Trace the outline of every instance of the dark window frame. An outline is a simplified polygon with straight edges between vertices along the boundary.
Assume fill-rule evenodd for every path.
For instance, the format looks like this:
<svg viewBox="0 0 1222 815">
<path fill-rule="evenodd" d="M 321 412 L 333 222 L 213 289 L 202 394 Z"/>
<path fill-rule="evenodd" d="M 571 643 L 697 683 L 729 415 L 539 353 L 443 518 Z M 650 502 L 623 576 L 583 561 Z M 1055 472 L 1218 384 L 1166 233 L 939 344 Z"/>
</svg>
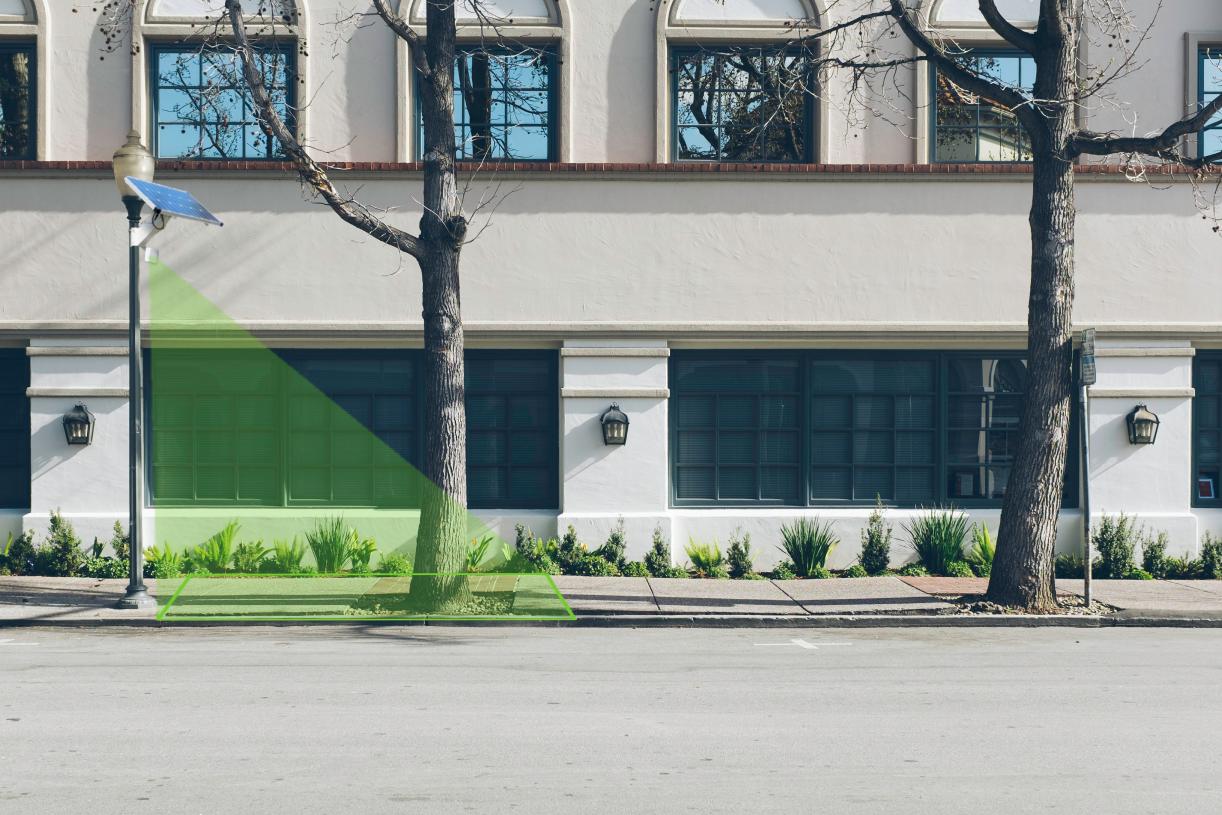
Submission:
<svg viewBox="0 0 1222 815">
<path fill-rule="evenodd" d="M 221 507 L 278 509 L 309 508 L 366 509 L 371 508 L 413 511 L 419 510 L 419 496 L 413 493 L 402 503 L 379 504 L 338 502 L 321 499 L 290 497 L 289 430 L 288 402 L 289 392 L 283 373 L 278 373 L 277 397 L 280 401 L 278 412 L 276 477 L 280 485 L 279 497 L 274 500 L 244 501 L 233 499 L 158 499 L 155 494 L 153 433 L 152 372 L 148 349 L 145 349 L 144 380 L 144 408 L 150 432 L 144 434 L 145 456 L 145 480 L 148 505 L 157 508 L 198 508 Z M 548 493 L 517 501 L 499 502 L 467 501 L 470 510 L 531 510 L 550 511 L 559 510 L 561 417 L 560 413 L 559 352 L 554 349 L 467 349 L 466 359 L 541 359 L 547 361 L 547 378 L 551 397 L 550 413 L 547 417 L 552 443 L 548 445 L 546 463 L 549 473 Z M 370 358 L 409 360 L 414 367 L 412 391 L 416 409 L 413 430 L 415 443 L 409 464 L 420 468 L 423 462 L 425 441 L 423 351 L 419 349 L 276 349 L 274 353 L 299 375 L 309 379 L 293 364 L 293 360 L 340 359 Z"/>
<path fill-rule="evenodd" d="M 153 41 L 149 45 L 147 63 L 148 76 L 150 149 L 155 157 L 163 161 L 237 161 L 270 162 L 286 161 L 286 157 L 273 149 L 273 139 L 268 136 L 264 155 L 247 155 L 245 138 L 241 155 L 223 156 L 160 156 L 160 125 L 159 117 L 161 84 L 158 65 L 160 55 L 168 53 L 182 53 L 223 50 L 223 46 L 212 46 L 202 43 L 192 45 L 179 39 Z M 290 131 L 296 133 L 297 121 L 296 113 L 298 81 L 297 40 L 282 37 L 264 41 L 256 45 L 256 49 L 277 50 L 283 54 L 285 70 L 285 99 L 286 115 L 284 123 Z M 242 127 L 251 126 L 244 118 Z M 256 121 L 252 112 L 250 122 Z"/>
<path fill-rule="evenodd" d="M 12 469 L 16 474 L 15 491 L 11 493 L 0 492 L 0 507 L 7 509 L 20 509 L 28 512 L 31 508 L 32 461 L 31 456 L 31 405 L 27 390 L 30 386 L 30 369 L 29 358 L 25 348 L 0 348 L 0 371 L 7 373 L 18 371 L 12 382 L 6 375 L 0 383 L 0 399 L 15 401 L 15 425 L 8 429 L 0 424 L 0 431 L 10 432 L 19 440 L 12 454 L 15 458 L 6 461 L 1 469 Z M 60 433 L 57 420 L 48 430 L 52 433 Z M 61 435 L 60 443 L 64 443 Z"/>
<path fill-rule="evenodd" d="M 935 498 L 923 503 L 883 500 L 886 505 L 898 508 L 918 508 L 932 502 L 969 509 L 995 509 L 1001 506 L 1001 499 L 948 498 L 947 475 L 952 466 L 948 459 L 949 417 L 948 360 L 965 358 L 1026 359 L 1024 351 L 981 349 L 944 350 L 901 350 L 879 351 L 818 349 L 771 350 L 693 350 L 673 350 L 668 367 L 668 381 L 670 392 L 668 439 L 669 450 L 668 487 L 669 504 L 673 508 L 809 508 L 866 507 L 875 504 L 874 497 L 837 500 L 811 498 L 811 437 L 815 429 L 811 418 L 813 390 L 809 377 L 810 363 L 817 359 L 840 360 L 933 360 L 935 367 L 935 461 L 928 465 L 899 465 L 893 460 L 889 467 L 912 466 L 932 466 L 935 471 Z M 682 499 L 678 497 L 678 469 L 688 466 L 678 460 L 679 402 L 685 393 L 677 381 L 676 365 L 683 359 L 767 360 L 793 360 L 797 362 L 802 407 L 798 431 L 800 442 L 798 501 L 722 499 Z M 1080 469 L 1077 445 L 1079 417 L 1075 403 L 1071 417 L 1069 436 L 1071 449 L 1066 462 L 1065 488 L 1062 509 L 1078 508 L 1080 498 Z M 714 489 L 717 489 L 716 472 L 719 467 L 714 450 Z M 757 491 L 762 480 L 757 478 Z"/>
<path fill-rule="evenodd" d="M 1194 396 L 1192 402 L 1192 420 L 1190 500 L 1192 508 L 1213 509 L 1222 509 L 1222 500 L 1218 493 L 1222 486 L 1222 452 L 1217 454 L 1218 460 L 1204 463 L 1201 459 L 1201 437 L 1206 433 L 1213 433 L 1219 440 L 1218 444 L 1222 446 L 1222 351 L 1206 351 L 1198 350 L 1193 360 L 1193 376 Z M 1201 499 L 1197 480 L 1202 477 L 1202 470 L 1211 464 L 1214 469 L 1208 474 L 1213 477 L 1214 499 Z M 1215 390 L 1205 390 L 1202 386 L 1201 365 L 1217 366 L 1218 385 Z M 1207 400 L 1212 400 L 1214 415 L 1212 424 L 1204 427 L 1200 418 Z"/>
<path fill-rule="evenodd" d="M 560 68 L 559 49 L 557 43 L 551 41 L 539 43 L 524 41 L 522 48 L 459 40 L 456 44 L 456 58 L 480 51 L 493 55 L 510 56 L 532 49 L 543 54 L 547 62 L 548 94 L 547 115 L 547 155 L 542 158 L 524 158 L 514 157 L 479 159 L 473 156 L 455 160 L 476 161 L 487 164 L 522 163 L 544 164 L 558 161 L 560 138 L 559 130 L 560 94 L 559 84 L 562 80 Z M 423 161 L 423 117 L 421 105 L 421 78 L 419 72 L 412 67 L 413 106 L 416 161 Z M 455 109 L 455 129 L 459 128 L 465 119 L 465 112 L 461 118 Z M 456 150 L 460 149 L 461 143 L 456 131 Z M 456 100 L 461 91 L 455 84 L 454 95 Z"/>
<path fill-rule="evenodd" d="M 976 135 L 975 145 L 977 158 L 970 161 L 959 159 L 941 159 L 938 155 L 938 129 L 939 72 L 936 67 L 931 66 L 929 73 L 929 84 L 930 100 L 928 116 L 929 128 L 929 161 L 935 164 L 958 163 L 996 165 L 1031 165 L 1032 159 L 992 160 L 980 159 L 979 134 L 981 130 L 979 109 L 986 103 L 982 99 L 976 103 L 977 112 L 976 121 L 973 129 Z M 992 58 L 1002 57 L 1007 58 L 1031 59 L 1030 55 L 1018 49 L 996 46 L 968 47 L 964 56 Z M 1016 125 L 1026 140 L 1027 150 L 1031 149 L 1030 138 L 1021 122 L 1016 120 Z"/>
<path fill-rule="evenodd" d="M 797 161 L 757 159 L 727 159 L 723 157 L 709 159 L 680 157 L 679 92 L 679 61 L 685 57 L 712 50 L 737 48 L 746 49 L 758 49 L 799 56 L 806 54 L 806 49 L 789 44 L 738 41 L 713 44 L 707 46 L 676 44 L 668 47 L 667 67 L 669 86 L 669 117 L 670 121 L 669 150 L 671 160 L 680 163 L 727 164 L 767 164 L 790 165 L 810 164 L 816 162 L 819 148 L 818 109 L 813 93 L 804 93 L 803 125 L 807 130 L 803 154 Z M 816 73 L 813 64 L 808 63 L 807 83 L 809 88 L 816 88 Z"/>
<path fill-rule="evenodd" d="M 29 60 L 29 98 L 27 115 L 29 122 L 27 144 L 27 151 L 18 155 L 0 156 L 0 160 L 36 160 L 38 150 L 38 113 L 40 101 L 38 92 L 39 78 L 38 49 L 36 40 L 25 38 L 0 38 L 0 55 L 19 53 L 27 53 Z"/>
</svg>

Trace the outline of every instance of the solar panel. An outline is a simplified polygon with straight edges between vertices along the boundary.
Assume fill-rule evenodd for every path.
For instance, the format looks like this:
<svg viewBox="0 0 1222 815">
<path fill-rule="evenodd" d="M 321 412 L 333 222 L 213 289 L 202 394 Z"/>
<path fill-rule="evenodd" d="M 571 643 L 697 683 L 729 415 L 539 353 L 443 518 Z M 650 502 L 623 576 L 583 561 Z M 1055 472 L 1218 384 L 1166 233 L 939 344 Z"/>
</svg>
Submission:
<svg viewBox="0 0 1222 815">
<path fill-rule="evenodd" d="M 222 226 L 222 222 L 202 205 L 187 191 L 148 181 L 141 180 L 128 176 L 125 181 L 147 205 L 165 214 Z"/>
</svg>

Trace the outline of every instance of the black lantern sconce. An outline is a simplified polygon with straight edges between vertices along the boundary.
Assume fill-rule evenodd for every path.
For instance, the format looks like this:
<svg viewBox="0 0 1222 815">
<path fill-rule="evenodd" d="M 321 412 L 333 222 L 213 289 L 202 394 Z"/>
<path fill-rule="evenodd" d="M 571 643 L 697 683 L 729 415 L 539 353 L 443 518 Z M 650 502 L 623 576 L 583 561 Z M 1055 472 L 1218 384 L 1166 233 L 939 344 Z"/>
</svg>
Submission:
<svg viewBox="0 0 1222 815">
<path fill-rule="evenodd" d="M 1155 443 L 1160 423 L 1160 418 L 1143 404 L 1139 404 L 1126 418 L 1130 443 L 1134 445 L 1151 445 Z"/>
<path fill-rule="evenodd" d="M 78 404 L 72 409 L 63 415 L 63 424 L 67 445 L 91 445 L 95 423 L 95 417 L 84 404 Z"/>
<path fill-rule="evenodd" d="M 629 421 L 628 417 L 619 407 L 618 403 L 613 403 L 608 410 L 601 415 L 601 422 L 604 444 L 610 446 L 621 446 L 626 444 Z"/>
</svg>

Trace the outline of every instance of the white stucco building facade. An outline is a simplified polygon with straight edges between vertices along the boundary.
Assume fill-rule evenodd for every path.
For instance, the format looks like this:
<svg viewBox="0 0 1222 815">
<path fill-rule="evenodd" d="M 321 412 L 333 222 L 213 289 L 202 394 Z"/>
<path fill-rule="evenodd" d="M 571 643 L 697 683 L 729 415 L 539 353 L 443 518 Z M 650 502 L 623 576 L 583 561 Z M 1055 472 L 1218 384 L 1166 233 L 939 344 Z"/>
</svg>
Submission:
<svg viewBox="0 0 1222 815">
<path fill-rule="evenodd" d="M 729 112 L 713 157 L 698 155 L 713 124 L 689 124 L 681 96 L 691 48 L 778 48 L 793 38 L 793 18 L 825 26 L 836 18 L 807 0 L 497 0 L 514 40 L 547 55 L 546 120 L 518 145 L 532 156 L 472 173 L 469 200 L 498 199 L 479 215 L 463 260 L 463 309 L 469 346 L 500 382 L 525 359 L 547 383 L 487 397 L 534 407 L 524 436 L 488 420 L 489 450 L 473 454 L 474 512 L 507 537 L 521 521 L 547 536 L 571 524 L 593 541 L 623 518 L 636 557 L 659 525 L 675 544 L 750 532 L 764 567 L 778 560 L 779 525 L 803 515 L 835 519 L 843 542 L 829 565 L 849 565 L 876 494 L 887 500 L 896 529 L 921 507 L 955 504 L 996 529 L 1021 375 L 1027 302 L 1030 178 L 1023 163 L 993 160 L 1007 136 L 973 120 L 973 160 L 942 161 L 937 79 L 922 65 L 904 67 L 888 83 L 889 119 L 844 113 L 844 79 L 833 79 L 800 104 L 801 144 L 786 161 L 732 157 Z M 414 265 L 307 199 L 287 166 L 252 153 L 172 158 L 160 59 L 189 37 L 201 0 L 139 3 L 129 32 L 136 47 L 103 54 L 96 13 L 48 0 L 0 0 L 0 54 L 25 49 L 31 91 L 26 145 L 0 160 L 0 468 L 0 532 L 45 528 L 49 511 L 62 510 L 88 540 L 127 515 L 126 229 L 108 161 L 131 127 L 159 152 L 158 181 L 188 189 L 226 219 L 223 230 L 177 222 L 159 257 L 210 303 L 268 347 L 291 359 L 412 360 L 422 343 L 419 277 Z M 1170 535 L 1172 552 L 1195 552 L 1203 533 L 1222 534 L 1218 444 L 1222 361 L 1222 247 L 1182 177 L 1137 184 L 1113 166 L 1091 166 L 1079 173 L 1075 326 L 1098 330 L 1098 381 L 1092 391 L 1090 488 L 1095 514 L 1125 512 Z M 300 137 L 336 168 L 333 176 L 406 229 L 418 222 L 420 171 L 410 55 L 382 25 L 337 26 L 344 0 L 298 0 L 289 13 L 289 100 Z M 1092 128 L 1145 133 L 1181 117 L 1209 92 L 1211 47 L 1222 46 L 1222 7 L 1211 0 L 1180 0 L 1161 11 L 1142 52 L 1147 64 L 1116 82 L 1117 103 L 1083 110 Z M 235 503 L 234 514 L 376 511 L 376 500 L 294 500 L 287 466 L 270 474 L 269 499 Z M 933 24 L 984 54 L 1001 53 L 966 1 L 943 0 L 926 8 Z M 1080 471 L 1073 467 L 1061 523 L 1061 547 L 1080 546 Z M 60 419 L 80 402 L 97 416 L 92 445 L 68 447 Z M 1124 417 L 1142 403 L 1162 419 L 1155 445 L 1130 445 Z M 598 420 L 613 402 L 631 419 L 627 445 L 604 446 Z M 176 505 L 203 493 L 198 434 L 192 485 Z M 1017 22 L 1037 3 L 1011 0 L 1006 11 Z"/>
</svg>

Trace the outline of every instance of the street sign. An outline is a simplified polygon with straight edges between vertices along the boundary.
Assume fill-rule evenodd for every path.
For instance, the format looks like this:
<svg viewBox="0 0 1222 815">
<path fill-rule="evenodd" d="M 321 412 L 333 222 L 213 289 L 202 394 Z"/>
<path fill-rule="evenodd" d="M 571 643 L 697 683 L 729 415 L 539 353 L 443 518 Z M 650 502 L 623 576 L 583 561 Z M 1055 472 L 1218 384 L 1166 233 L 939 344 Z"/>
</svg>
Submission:
<svg viewBox="0 0 1222 815">
<path fill-rule="evenodd" d="M 147 205 L 157 212 L 167 215 L 189 219 L 219 226 L 223 226 L 222 222 L 202 205 L 187 191 L 148 181 L 141 180 L 128 176 L 125 181 Z"/>
</svg>

